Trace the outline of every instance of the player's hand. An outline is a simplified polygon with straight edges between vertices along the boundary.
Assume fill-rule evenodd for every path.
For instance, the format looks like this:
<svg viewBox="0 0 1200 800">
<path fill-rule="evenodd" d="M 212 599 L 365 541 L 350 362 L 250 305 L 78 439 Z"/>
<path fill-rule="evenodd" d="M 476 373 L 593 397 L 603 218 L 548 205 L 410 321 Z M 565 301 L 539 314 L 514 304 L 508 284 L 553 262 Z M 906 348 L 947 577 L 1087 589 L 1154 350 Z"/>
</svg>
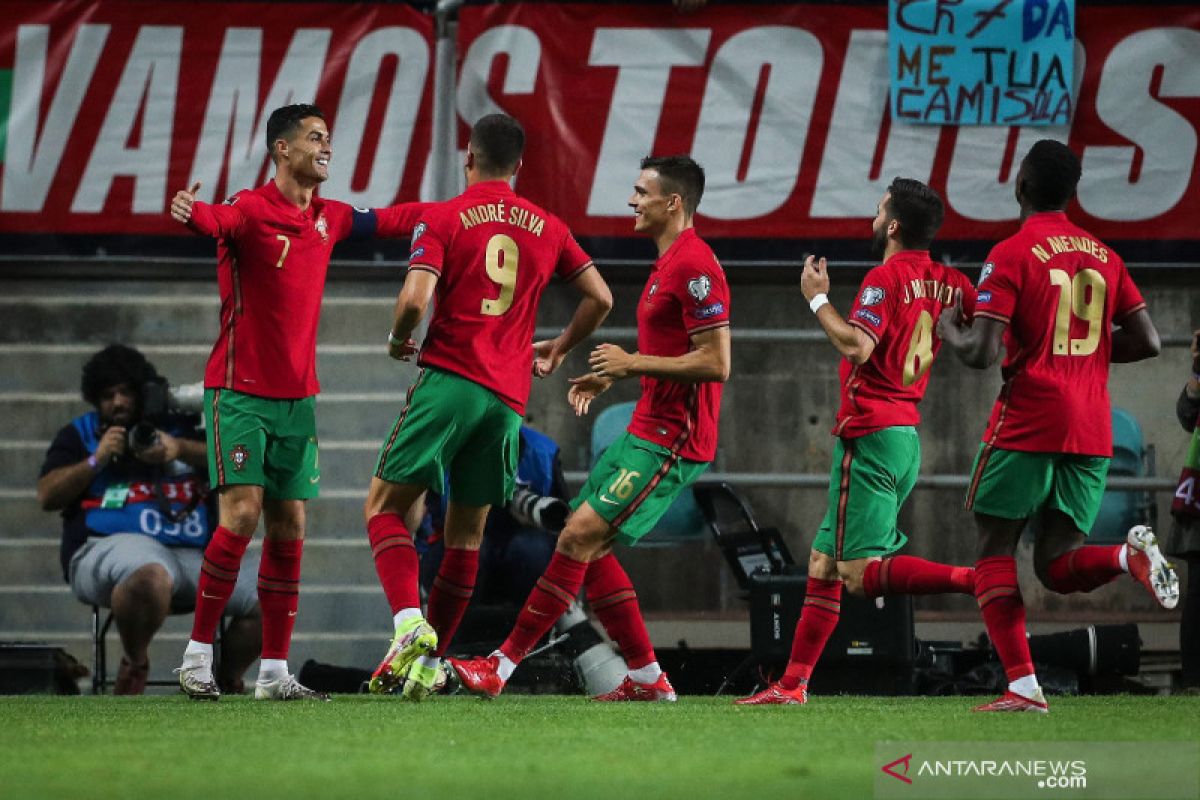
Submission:
<svg viewBox="0 0 1200 800">
<path fill-rule="evenodd" d="M 145 463 L 158 465 L 170 463 L 179 457 L 180 447 L 178 440 L 174 437 L 162 431 L 156 431 L 157 437 L 154 445 L 133 453 L 137 459 Z"/>
<path fill-rule="evenodd" d="M 538 341 L 533 346 L 534 351 L 533 372 L 534 376 L 544 378 L 554 373 L 561 364 L 566 354 L 557 350 L 557 339 Z"/>
<path fill-rule="evenodd" d="M 571 386 L 568 392 L 568 401 L 578 416 L 586 415 L 593 399 L 609 389 L 614 381 L 589 373 L 578 377 L 569 379 Z"/>
<path fill-rule="evenodd" d="M 115 425 L 106 429 L 100 439 L 94 455 L 98 463 L 103 466 L 107 464 L 117 457 L 124 454 L 126 450 L 127 431 L 125 427 Z"/>
<path fill-rule="evenodd" d="M 963 308 L 963 297 L 961 289 L 955 289 L 952 304 L 943 309 L 936 324 L 936 335 L 944 341 L 953 336 L 966 326 L 967 321 Z"/>
<path fill-rule="evenodd" d="M 420 351 L 414 339 L 408 338 L 402 341 L 403 342 L 390 337 L 388 345 L 388 353 L 391 358 L 400 361 L 407 362 Z"/>
<path fill-rule="evenodd" d="M 607 343 L 603 343 L 595 347 L 590 355 L 589 360 L 593 374 L 612 380 L 622 379 L 628 376 L 634 363 L 634 356 L 619 346 Z"/>
<path fill-rule="evenodd" d="M 818 259 L 810 254 L 805 260 L 801 277 L 801 290 L 806 300 L 810 301 L 819 294 L 827 294 L 830 287 L 830 282 L 827 271 L 827 260 L 823 257 Z"/>
<path fill-rule="evenodd" d="M 202 184 L 200 181 L 196 181 L 188 190 L 181 190 L 177 192 L 171 202 L 170 211 L 172 218 L 181 223 L 187 223 L 190 219 L 195 198 Z"/>
</svg>

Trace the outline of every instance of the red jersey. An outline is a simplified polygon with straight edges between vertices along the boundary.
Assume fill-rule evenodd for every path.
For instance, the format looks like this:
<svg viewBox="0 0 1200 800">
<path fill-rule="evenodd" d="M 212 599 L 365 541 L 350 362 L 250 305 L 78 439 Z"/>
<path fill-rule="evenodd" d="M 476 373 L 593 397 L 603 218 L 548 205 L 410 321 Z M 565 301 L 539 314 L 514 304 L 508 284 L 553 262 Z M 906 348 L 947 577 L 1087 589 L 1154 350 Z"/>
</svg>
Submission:
<svg viewBox="0 0 1200 800">
<path fill-rule="evenodd" d="M 841 400 L 833 435 L 854 438 L 888 427 L 920 424 L 920 416 L 917 407 L 927 389 L 930 368 L 942 343 L 935 333 L 936 321 L 944 307 L 953 304 L 954 290 L 962 290 L 965 313 L 969 316 L 974 309 L 975 289 L 963 273 L 931 260 L 927 251 L 898 252 L 867 274 L 848 316 L 848 322 L 866 333 L 876 343 L 868 362 L 857 366 L 844 358 L 840 365 Z"/>
<path fill-rule="evenodd" d="M 678 357 L 690 352 L 692 335 L 729 325 L 730 295 L 724 271 L 711 250 L 690 227 L 655 262 L 637 309 L 638 352 L 651 356 Z M 721 382 L 686 383 L 644 376 L 640 378 L 641 394 L 628 427 L 630 434 L 669 448 L 683 458 L 700 462 L 712 462 L 716 450 L 720 404 L 723 387 Z"/>
<path fill-rule="evenodd" d="M 1112 454 L 1111 413 L 1107 384 L 1111 353 L 1111 325 L 1146 306 L 1119 255 L 1074 224 L 1061 212 L 1043 212 L 1028 217 L 1018 233 L 996 245 L 987 258 L 980 278 L 977 316 L 993 318 L 1008 325 L 1005 334 L 1004 386 L 991 414 L 983 442 L 1008 450 L 1107 456 Z"/>
<path fill-rule="evenodd" d="M 564 222 L 517 195 L 506 181 L 496 180 L 475 183 L 456 198 L 429 208 L 414 232 L 409 269 L 426 270 L 438 275 L 435 310 L 417 363 L 453 372 L 494 392 L 503 402 L 523 416 L 531 385 L 533 357 L 532 343 L 539 299 L 553 274 L 570 281 L 592 266 L 592 261 L 577 244 Z"/>
<path fill-rule="evenodd" d="M 218 282 L 221 301 L 220 331 L 206 368 L 205 387 L 224 388 L 268 398 L 299 399 L 319 392 L 315 366 L 317 331 L 322 297 L 332 246 L 351 235 L 406 236 L 427 204 L 411 203 L 378 210 L 359 210 L 341 202 L 313 197 L 308 209 L 301 211 L 272 181 L 257 189 L 240 191 L 220 206 L 194 202 L 189 227 L 200 233 L 218 237 Z"/>
</svg>

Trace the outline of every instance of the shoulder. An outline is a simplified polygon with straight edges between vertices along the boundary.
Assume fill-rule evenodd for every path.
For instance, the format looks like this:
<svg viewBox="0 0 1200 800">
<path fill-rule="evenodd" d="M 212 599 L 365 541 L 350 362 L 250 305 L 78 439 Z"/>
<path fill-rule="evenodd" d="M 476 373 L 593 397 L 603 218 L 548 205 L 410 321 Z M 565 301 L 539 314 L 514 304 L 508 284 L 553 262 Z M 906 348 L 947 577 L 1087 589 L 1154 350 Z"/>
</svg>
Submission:
<svg viewBox="0 0 1200 800">
<path fill-rule="evenodd" d="M 883 299 L 886 293 L 893 291 L 901 281 L 900 272 L 894 264 L 883 264 L 871 268 L 864 277 L 860 285 L 860 297 L 864 295 L 873 295 L 881 293 L 875 303 Z"/>
</svg>

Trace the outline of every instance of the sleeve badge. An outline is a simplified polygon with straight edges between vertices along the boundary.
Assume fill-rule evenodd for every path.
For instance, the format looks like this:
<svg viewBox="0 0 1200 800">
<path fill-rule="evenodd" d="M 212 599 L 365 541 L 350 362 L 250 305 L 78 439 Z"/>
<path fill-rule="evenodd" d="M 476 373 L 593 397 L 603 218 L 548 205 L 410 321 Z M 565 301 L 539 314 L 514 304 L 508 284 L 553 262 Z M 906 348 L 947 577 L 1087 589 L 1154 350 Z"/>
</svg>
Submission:
<svg viewBox="0 0 1200 800">
<path fill-rule="evenodd" d="M 702 274 L 688 282 L 687 287 L 687 291 L 697 303 L 703 302 L 709 295 L 711 291 L 711 282 L 708 276 Z"/>
<path fill-rule="evenodd" d="M 885 290 L 879 287 L 873 286 L 866 286 L 863 290 L 860 296 L 859 301 L 860 305 L 867 307 L 877 305 L 882 302 L 886 295 Z"/>
</svg>

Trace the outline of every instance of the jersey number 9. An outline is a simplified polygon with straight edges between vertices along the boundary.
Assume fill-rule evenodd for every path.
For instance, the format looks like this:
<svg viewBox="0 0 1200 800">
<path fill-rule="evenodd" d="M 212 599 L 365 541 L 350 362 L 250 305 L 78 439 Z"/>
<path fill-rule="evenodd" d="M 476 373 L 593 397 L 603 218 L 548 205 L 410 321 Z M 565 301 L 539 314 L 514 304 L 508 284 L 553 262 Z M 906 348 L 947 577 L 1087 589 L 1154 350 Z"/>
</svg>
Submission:
<svg viewBox="0 0 1200 800">
<path fill-rule="evenodd" d="M 484 299 L 481 304 L 480 313 L 489 316 L 499 316 L 507 312 L 512 305 L 517 277 L 519 258 L 519 252 L 516 242 L 509 236 L 497 233 L 488 240 L 485 251 L 485 260 L 487 275 L 494 282 L 500 286 L 499 296 L 494 299 Z"/>
</svg>

